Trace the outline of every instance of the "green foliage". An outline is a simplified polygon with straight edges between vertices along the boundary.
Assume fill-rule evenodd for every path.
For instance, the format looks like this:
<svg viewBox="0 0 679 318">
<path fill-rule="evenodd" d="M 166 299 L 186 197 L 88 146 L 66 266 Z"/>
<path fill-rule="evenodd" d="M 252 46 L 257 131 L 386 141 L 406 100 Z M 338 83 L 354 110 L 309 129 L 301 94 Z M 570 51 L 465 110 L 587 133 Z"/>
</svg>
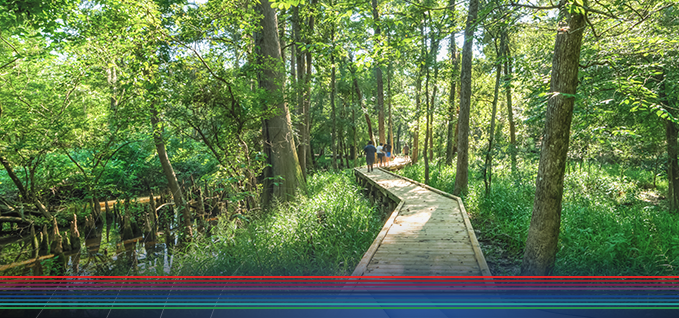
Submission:
<svg viewBox="0 0 679 318">
<path fill-rule="evenodd" d="M 310 177 L 308 184 L 309 196 L 299 198 L 293 202 L 276 206 L 273 210 L 259 215 L 236 215 L 228 219 L 222 218 L 210 237 L 204 237 L 194 242 L 187 250 L 175 255 L 174 274 L 181 275 L 350 275 L 382 226 L 381 216 L 361 193 L 359 188 L 353 181 L 351 171 L 318 173 Z"/>
</svg>

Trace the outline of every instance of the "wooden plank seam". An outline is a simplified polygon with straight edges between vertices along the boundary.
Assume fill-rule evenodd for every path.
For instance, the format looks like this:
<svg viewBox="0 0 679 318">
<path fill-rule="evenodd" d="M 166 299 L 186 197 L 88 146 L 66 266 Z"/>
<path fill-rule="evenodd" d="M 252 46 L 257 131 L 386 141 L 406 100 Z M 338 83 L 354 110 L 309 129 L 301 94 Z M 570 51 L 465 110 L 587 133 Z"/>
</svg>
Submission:
<svg viewBox="0 0 679 318">
<path fill-rule="evenodd" d="M 391 172 L 385 169 L 379 168 L 378 169 L 388 174 L 407 181 L 418 185 L 433 192 L 457 201 L 461 211 L 468 234 L 470 237 L 475 256 L 483 276 L 491 276 L 491 274 L 484 256 L 481 250 L 472 226 L 461 198 L 434 188 L 425 184 Z"/>
</svg>

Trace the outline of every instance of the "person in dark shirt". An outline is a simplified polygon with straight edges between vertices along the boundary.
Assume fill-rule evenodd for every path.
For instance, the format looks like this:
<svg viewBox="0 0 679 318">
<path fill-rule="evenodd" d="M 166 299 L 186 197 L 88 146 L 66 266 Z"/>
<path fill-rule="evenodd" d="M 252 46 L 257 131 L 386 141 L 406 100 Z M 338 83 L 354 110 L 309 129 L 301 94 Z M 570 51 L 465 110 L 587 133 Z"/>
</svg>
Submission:
<svg viewBox="0 0 679 318">
<path fill-rule="evenodd" d="M 373 170 L 373 165 L 375 157 L 375 154 L 377 150 L 373 145 L 373 141 L 368 141 L 368 144 L 364 147 L 363 151 L 365 152 L 366 156 L 366 161 L 368 168 L 368 172 L 374 171 Z"/>
</svg>

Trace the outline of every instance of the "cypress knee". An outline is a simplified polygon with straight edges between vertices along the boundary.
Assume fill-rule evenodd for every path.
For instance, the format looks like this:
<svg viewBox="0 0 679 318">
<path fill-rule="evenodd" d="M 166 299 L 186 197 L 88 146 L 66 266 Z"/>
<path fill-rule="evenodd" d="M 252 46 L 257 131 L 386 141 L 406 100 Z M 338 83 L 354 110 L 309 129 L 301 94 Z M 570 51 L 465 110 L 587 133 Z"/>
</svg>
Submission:
<svg viewBox="0 0 679 318">
<path fill-rule="evenodd" d="M 48 255 L 50 252 L 49 234 L 48 233 L 47 226 L 43 224 L 43 228 L 41 234 L 41 238 L 39 254 L 41 256 Z"/>
<path fill-rule="evenodd" d="M 70 241 L 72 250 L 80 250 L 81 247 L 80 236 L 77 225 L 77 217 L 74 213 L 73 215 L 73 219 L 70 224 Z"/>
</svg>

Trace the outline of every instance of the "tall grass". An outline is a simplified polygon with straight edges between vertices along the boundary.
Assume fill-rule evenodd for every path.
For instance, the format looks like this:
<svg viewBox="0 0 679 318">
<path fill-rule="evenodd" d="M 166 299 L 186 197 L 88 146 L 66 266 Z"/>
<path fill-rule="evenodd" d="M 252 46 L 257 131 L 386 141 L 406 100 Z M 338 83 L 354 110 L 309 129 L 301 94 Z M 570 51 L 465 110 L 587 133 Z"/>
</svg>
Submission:
<svg viewBox="0 0 679 318">
<path fill-rule="evenodd" d="M 558 250 L 554 275 L 679 275 L 679 215 L 667 211 L 659 194 L 665 191 L 667 184 L 666 179 L 658 181 L 658 188 L 651 189 L 653 173 L 639 169 L 630 168 L 624 169 L 616 165 L 582 164 L 569 166 L 565 180 Z M 489 260 L 493 274 L 516 274 L 523 255 L 532 209 L 535 190 L 536 161 L 519 167 L 518 172 L 513 174 L 508 167 L 496 167 L 491 194 L 486 195 L 483 182 L 478 172 L 471 168 L 469 194 L 463 199 L 485 254 Z M 455 177 L 455 168 L 439 165 L 432 167 L 429 185 L 452 194 Z M 420 164 L 406 168 L 398 173 L 421 182 L 424 178 L 423 166 Z M 513 273 L 498 265 L 512 264 L 517 268 Z M 648 194 L 657 200 L 647 200 Z"/>
<path fill-rule="evenodd" d="M 373 205 L 361 194 L 358 185 L 354 183 L 351 171 L 342 172 L 330 172 L 318 173 L 310 177 L 308 184 L 309 196 L 302 196 L 292 203 L 278 205 L 274 210 L 252 219 L 245 217 L 231 220 L 223 219 L 212 236 L 199 239 L 190 245 L 187 250 L 175 256 L 172 274 L 211 275 L 350 275 L 382 226 L 381 215 Z"/>
</svg>

